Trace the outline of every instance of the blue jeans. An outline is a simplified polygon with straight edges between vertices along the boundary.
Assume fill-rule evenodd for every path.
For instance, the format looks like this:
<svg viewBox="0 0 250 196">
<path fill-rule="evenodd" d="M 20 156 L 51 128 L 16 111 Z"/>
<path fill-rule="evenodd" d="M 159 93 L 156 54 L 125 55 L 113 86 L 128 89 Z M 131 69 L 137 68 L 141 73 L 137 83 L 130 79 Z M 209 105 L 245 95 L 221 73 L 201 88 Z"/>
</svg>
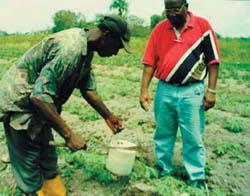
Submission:
<svg viewBox="0 0 250 196">
<path fill-rule="evenodd" d="M 154 137 L 155 145 L 156 164 L 161 167 L 163 173 L 167 174 L 173 170 L 173 152 L 178 128 L 180 129 L 182 140 L 182 144 L 183 148 L 182 153 L 183 162 L 186 169 L 191 180 L 201 179 L 205 179 L 205 149 L 202 140 L 202 136 L 204 132 L 205 121 L 204 108 L 202 102 L 204 94 L 204 82 L 196 83 L 188 86 L 180 87 L 174 86 L 162 81 L 159 81 L 155 96 L 154 105 L 156 125 L 156 129 Z"/>
</svg>

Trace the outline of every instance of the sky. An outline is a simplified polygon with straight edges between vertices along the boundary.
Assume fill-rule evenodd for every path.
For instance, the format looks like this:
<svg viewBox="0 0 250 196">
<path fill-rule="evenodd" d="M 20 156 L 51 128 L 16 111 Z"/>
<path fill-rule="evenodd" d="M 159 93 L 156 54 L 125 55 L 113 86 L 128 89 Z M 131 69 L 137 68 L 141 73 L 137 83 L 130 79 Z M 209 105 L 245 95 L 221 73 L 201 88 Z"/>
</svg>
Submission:
<svg viewBox="0 0 250 196">
<path fill-rule="evenodd" d="M 108 14 L 114 12 L 109 10 L 109 7 L 113 0 L 0 0 L 0 30 L 10 33 L 14 33 L 18 32 L 22 33 L 42 30 L 53 27 L 53 23 L 52 16 L 60 10 L 69 10 L 82 13 L 88 21 L 95 19 L 95 15 L 99 13 L 104 14 Z M 189 10 L 195 14 L 203 17 L 207 19 L 213 27 L 215 31 L 224 37 L 250 37 L 250 0 L 188 0 L 189 6 Z M 149 24 L 150 16 L 156 14 L 160 15 L 164 9 L 164 0 L 126 0 L 129 4 L 129 15 L 135 15 L 142 18 Z"/>
</svg>

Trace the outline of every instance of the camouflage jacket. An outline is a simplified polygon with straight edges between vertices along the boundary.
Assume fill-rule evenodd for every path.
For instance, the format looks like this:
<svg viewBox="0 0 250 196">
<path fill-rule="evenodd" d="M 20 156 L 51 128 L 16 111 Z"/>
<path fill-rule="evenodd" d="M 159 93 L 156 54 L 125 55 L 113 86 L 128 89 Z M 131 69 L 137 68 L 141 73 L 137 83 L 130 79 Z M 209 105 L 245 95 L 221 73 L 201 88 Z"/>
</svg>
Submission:
<svg viewBox="0 0 250 196">
<path fill-rule="evenodd" d="M 0 82 L 0 120 L 2 122 L 7 113 L 10 120 L 10 126 L 16 130 L 28 130 L 28 131 L 33 139 L 45 123 L 36 111 L 29 99 L 30 96 L 34 96 L 42 101 L 55 104 L 60 113 L 61 107 L 67 100 L 75 88 L 82 90 L 95 90 L 94 74 L 91 71 L 91 61 L 94 53 L 87 53 L 87 39 L 84 29 L 74 28 L 53 34 L 44 39 L 25 53 L 5 74 Z"/>
</svg>

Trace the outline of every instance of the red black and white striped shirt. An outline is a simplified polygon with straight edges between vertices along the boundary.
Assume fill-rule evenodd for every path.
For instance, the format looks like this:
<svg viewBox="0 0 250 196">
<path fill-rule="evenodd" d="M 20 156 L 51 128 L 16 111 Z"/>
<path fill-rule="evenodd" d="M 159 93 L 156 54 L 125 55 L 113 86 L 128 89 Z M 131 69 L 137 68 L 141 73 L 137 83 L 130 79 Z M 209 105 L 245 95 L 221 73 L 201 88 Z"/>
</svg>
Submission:
<svg viewBox="0 0 250 196">
<path fill-rule="evenodd" d="M 156 68 L 155 76 L 159 79 L 172 83 L 184 83 L 192 77 L 198 80 L 203 80 L 205 75 L 205 70 L 200 66 L 203 65 L 208 66 L 220 62 L 219 52 L 217 40 L 215 33 L 208 21 L 203 18 L 195 16 L 190 12 L 188 12 L 190 18 L 184 30 L 179 36 L 171 24 L 167 19 L 159 23 L 153 30 L 148 41 L 144 56 L 142 60 L 142 64 L 148 65 Z M 199 76 L 197 78 L 197 72 Z"/>
</svg>

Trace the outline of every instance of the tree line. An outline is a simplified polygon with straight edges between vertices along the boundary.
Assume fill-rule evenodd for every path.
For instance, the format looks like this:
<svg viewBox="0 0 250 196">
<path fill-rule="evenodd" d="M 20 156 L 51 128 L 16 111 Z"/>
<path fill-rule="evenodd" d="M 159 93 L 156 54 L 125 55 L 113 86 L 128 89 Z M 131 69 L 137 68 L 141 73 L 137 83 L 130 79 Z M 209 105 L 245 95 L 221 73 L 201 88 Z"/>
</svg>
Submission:
<svg viewBox="0 0 250 196">
<path fill-rule="evenodd" d="M 57 32 L 66 29 L 74 27 L 78 27 L 91 26 L 93 26 L 90 24 L 95 22 L 88 22 L 86 21 L 86 17 L 82 14 L 81 13 L 77 13 L 67 10 L 61 10 L 57 12 L 53 15 L 54 28 L 53 26 L 52 31 L 53 32 Z M 125 18 L 134 26 L 146 26 L 145 23 L 144 19 L 134 15 L 128 15 L 128 11 L 129 3 L 125 0 L 113 0 L 109 7 L 110 10 L 115 10 L 118 15 Z M 151 16 L 150 21 L 150 28 L 152 29 L 157 23 L 165 18 L 163 13 L 162 15 L 155 15 Z M 102 16 L 102 14 L 97 14 L 99 15 L 96 15 L 95 21 L 98 21 Z"/>
<path fill-rule="evenodd" d="M 111 10 L 122 17 L 126 18 L 129 23 L 133 25 L 133 29 L 132 36 L 143 36 L 148 35 L 153 27 L 160 21 L 164 18 L 163 15 L 155 15 L 151 16 L 150 20 L 150 24 L 145 24 L 145 20 L 144 19 L 134 15 L 129 15 L 128 9 L 129 7 L 129 3 L 125 0 L 113 0 L 110 5 L 109 8 Z M 74 27 L 78 27 L 80 28 L 85 27 L 90 28 L 94 26 L 95 26 L 95 22 L 99 20 L 103 15 L 104 14 L 97 14 L 95 17 L 94 21 L 87 21 L 85 16 L 81 13 L 77 13 L 69 10 L 60 10 L 55 13 L 52 17 L 53 23 L 53 27 L 39 32 L 43 33 L 44 32 L 53 33 Z M 4 36 L 9 34 L 5 31 L 1 31 L 0 29 L 0 36 Z"/>
</svg>

